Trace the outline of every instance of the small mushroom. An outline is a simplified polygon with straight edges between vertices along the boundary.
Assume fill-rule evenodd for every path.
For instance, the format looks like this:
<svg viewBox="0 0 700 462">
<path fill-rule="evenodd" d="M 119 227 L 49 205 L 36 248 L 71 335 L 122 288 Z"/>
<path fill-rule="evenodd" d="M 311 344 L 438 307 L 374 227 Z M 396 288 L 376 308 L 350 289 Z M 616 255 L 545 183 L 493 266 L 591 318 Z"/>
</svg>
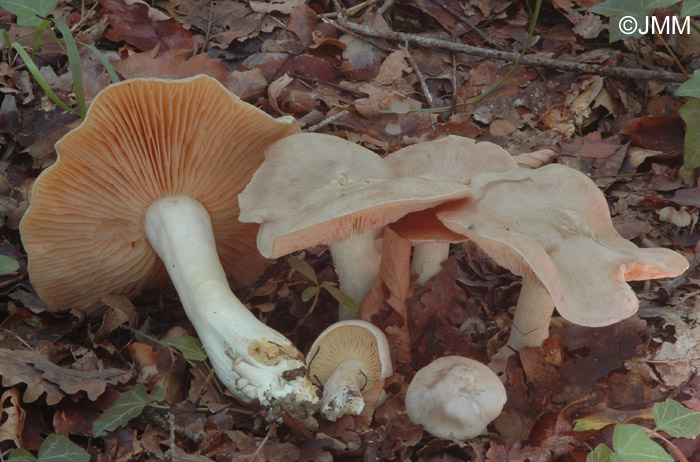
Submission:
<svg viewBox="0 0 700 462">
<path fill-rule="evenodd" d="M 517 169 L 518 166 L 509 153 L 497 145 L 489 142 L 477 142 L 473 139 L 452 135 L 438 140 L 418 143 L 399 150 L 385 157 L 384 160 L 399 177 L 421 176 L 430 175 L 468 184 L 472 175 L 485 172 L 497 172 Z M 441 207 L 409 214 L 390 226 L 400 235 L 410 240 L 414 246 L 412 265 L 412 272 L 418 275 L 418 283 L 422 285 L 441 270 L 441 263 L 448 258 L 450 244 L 464 241 L 465 237 L 446 229 L 434 216 Z"/>
<path fill-rule="evenodd" d="M 469 188 L 464 185 L 435 178 L 415 177 L 396 178 L 395 174 L 377 154 L 356 144 L 331 135 L 307 133 L 290 136 L 274 143 L 266 150 L 264 162 L 239 197 L 241 212 L 239 219 L 244 222 L 261 223 L 257 241 L 259 250 L 265 257 L 274 258 L 315 245 L 328 244 L 333 258 L 341 289 L 361 304 L 371 287 L 372 282 L 378 271 L 381 256 L 374 243 L 384 226 L 397 220 L 408 213 L 432 207 L 447 201 L 463 198 L 469 195 Z M 355 313 L 341 308 L 339 314 L 340 319 L 358 317 Z"/>
<path fill-rule="evenodd" d="M 256 226 L 238 222 L 237 196 L 262 160 L 265 147 L 279 138 L 298 132 L 296 122 L 287 118 L 276 120 L 227 91 L 218 81 L 205 75 L 182 80 L 136 79 L 109 86 L 95 98 L 83 123 L 57 142 L 58 161 L 40 175 L 34 185 L 31 204 L 19 226 L 28 257 L 31 282 L 43 300 L 56 309 L 79 309 L 89 313 L 100 309 L 99 298 L 109 294 L 134 294 L 143 288 L 162 284 L 168 274 L 220 380 L 240 400 L 272 407 L 268 417 L 276 418 L 282 407 L 302 417 L 318 403 L 314 387 L 305 375 L 305 358 L 286 337 L 259 321 L 232 293 L 226 275 L 244 282 L 255 278 L 266 264 L 255 249 Z"/>
<path fill-rule="evenodd" d="M 372 388 L 381 380 L 388 377 L 393 373 L 388 342 L 383 332 L 371 323 L 361 320 L 344 320 L 331 325 L 322 332 L 312 345 L 307 356 L 307 366 L 311 377 L 318 385 L 323 387 L 320 412 L 327 419 L 333 421 L 346 414 L 359 415 L 364 408 L 363 392 Z"/>
<path fill-rule="evenodd" d="M 409 385 L 406 393 L 405 404 L 407 413 L 412 422 L 421 426 L 432 435 L 442 439 L 463 440 L 473 438 L 483 433 L 488 425 L 500 414 L 507 399 L 506 390 L 497 375 L 486 366 L 477 361 L 459 356 L 447 356 L 435 360 L 418 371 Z"/>
<path fill-rule="evenodd" d="M 683 273 L 689 262 L 680 254 L 664 248 L 641 249 L 619 235 L 613 226 L 605 197 L 592 180 L 575 170 L 556 163 L 533 170 L 522 169 L 497 173 L 485 173 L 473 176 L 470 185 L 474 192 L 471 200 L 447 206 L 436 215 L 450 229 L 471 239 L 498 263 L 524 279 L 517 305 L 508 346 L 515 350 L 528 346 L 539 346 L 549 335 L 549 323 L 555 306 L 564 318 L 579 325 L 597 327 L 609 325 L 631 316 L 637 311 L 639 302 L 633 291 L 624 281 L 649 279 L 673 276 Z"/>
</svg>

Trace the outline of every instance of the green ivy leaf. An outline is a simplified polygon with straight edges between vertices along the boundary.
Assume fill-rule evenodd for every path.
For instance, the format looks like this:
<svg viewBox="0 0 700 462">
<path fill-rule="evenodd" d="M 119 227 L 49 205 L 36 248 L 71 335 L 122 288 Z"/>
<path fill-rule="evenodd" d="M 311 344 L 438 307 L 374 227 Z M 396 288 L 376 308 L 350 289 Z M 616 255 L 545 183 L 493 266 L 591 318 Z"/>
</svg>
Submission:
<svg viewBox="0 0 700 462">
<path fill-rule="evenodd" d="M 661 446 L 649 438 L 644 428 L 638 425 L 632 424 L 620 424 L 615 427 L 613 435 L 613 447 L 615 452 L 610 455 L 610 462 L 674 462 L 674 460 Z"/>
<path fill-rule="evenodd" d="M 314 297 L 315 297 L 318 292 L 318 286 L 310 286 L 305 289 L 301 294 L 301 298 L 304 302 L 308 302 L 310 300 Z"/>
<path fill-rule="evenodd" d="M 148 395 L 147 391 L 144 385 L 138 383 L 135 387 L 119 396 L 113 405 L 94 421 L 92 429 L 94 438 L 102 436 L 107 432 L 126 425 L 132 419 L 139 416 L 142 412 L 145 406 L 154 401 L 152 397 Z"/>
<path fill-rule="evenodd" d="M 8 457 L 7 462 L 37 462 L 37 458 L 28 451 L 24 449 L 19 448 L 12 451 Z"/>
<path fill-rule="evenodd" d="M 686 125 L 686 130 L 684 142 L 684 165 L 686 169 L 693 169 L 700 166 L 700 99 L 696 98 L 692 98 L 680 108 L 679 113 Z"/>
<path fill-rule="evenodd" d="M 674 437 L 696 438 L 700 433 L 700 412 L 695 411 L 687 408 L 680 403 L 670 398 L 662 403 L 658 403 L 653 406 L 652 411 L 658 430 L 664 431 Z"/>
<path fill-rule="evenodd" d="M 328 291 L 330 295 L 338 301 L 352 311 L 359 312 L 359 307 L 356 301 L 342 290 L 327 282 L 321 283 L 321 287 Z"/>
<path fill-rule="evenodd" d="M 288 257 L 287 261 L 291 267 L 295 270 L 299 272 L 307 278 L 311 280 L 316 284 L 318 284 L 317 276 L 313 268 L 307 263 L 303 260 L 297 257 Z"/>
<path fill-rule="evenodd" d="M 691 97 L 700 98 L 700 69 L 696 69 L 692 77 L 688 80 L 679 86 L 675 92 L 675 96 L 684 96 Z"/>
<path fill-rule="evenodd" d="M 684 0 L 681 11 L 683 17 L 689 16 L 700 15 L 700 0 Z"/>
<path fill-rule="evenodd" d="M 54 10 L 59 0 L 0 0 L 0 7 L 17 16 L 17 24 L 21 26 L 38 26 L 43 20 L 37 16 L 46 16 Z"/>
<path fill-rule="evenodd" d="M 205 361 L 207 358 L 207 354 L 198 338 L 190 336 L 187 337 L 163 340 L 162 342 L 167 345 L 175 348 L 182 353 L 183 357 L 187 360 L 194 361 Z"/>
<path fill-rule="evenodd" d="M 0 275 L 10 274 L 18 271 L 20 266 L 19 262 L 10 257 L 4 255 L 0 255 Z"/>
<path fill-rule="evenodd" d="M 79 446 L 75 444 L 65 437 L 57 434 L 50 434 L 41 445 L 38 452 L 37 462 L 90 462 L 90 457 L 89 453 Z"/>
<path fill-rule="evenodd" d="M 595 449 L 595 450 L 587 455 L 586 462 L 609 462 L 613 453 L 611 449 L 604 444 L 599 444 Z"/>
</svg>

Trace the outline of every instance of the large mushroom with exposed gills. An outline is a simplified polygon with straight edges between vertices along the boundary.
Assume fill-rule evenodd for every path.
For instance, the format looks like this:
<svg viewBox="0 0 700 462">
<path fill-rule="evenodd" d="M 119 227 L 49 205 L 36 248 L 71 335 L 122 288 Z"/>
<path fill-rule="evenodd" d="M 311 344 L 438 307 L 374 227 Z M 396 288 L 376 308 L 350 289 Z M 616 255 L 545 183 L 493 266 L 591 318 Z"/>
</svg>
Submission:
<svg viewBox="0 0 700 462">
<path fill-rule="evenodd" d="M 237 196 L 263 160 L 263 152 L 270 143 L 300 131 L 290 118 L 275 119 L 239 99 L 211 77 L 199 76 L 182 80 L 136 79 L 109 86 L 96 97 L 83 123 L 56 143 L 58 160 L 36 179 L 30 206 L 20 226 L 23 243 L 28 254 L 30 279 L 41 298 L 55 309 L 77 309 L 91 314 L 100 309 L 99 299 L 108 294 L 133 294 L 146 287 L 162 284 L 168 274 L 218 376 L 235 397 L 246 403 L 254 401 L 272 409 L 272 419 L 283 409 L 297 415 L 305 415 L 317 406 L 316 390 L 306 376 L 304 357 L 287 338 L 258 320 L 232 293 L 227 276 L 245 284 L 260 274 L 266 261 L 258 254 L 255 243 L 258 225 L 239 223 Z"/>
</svg>

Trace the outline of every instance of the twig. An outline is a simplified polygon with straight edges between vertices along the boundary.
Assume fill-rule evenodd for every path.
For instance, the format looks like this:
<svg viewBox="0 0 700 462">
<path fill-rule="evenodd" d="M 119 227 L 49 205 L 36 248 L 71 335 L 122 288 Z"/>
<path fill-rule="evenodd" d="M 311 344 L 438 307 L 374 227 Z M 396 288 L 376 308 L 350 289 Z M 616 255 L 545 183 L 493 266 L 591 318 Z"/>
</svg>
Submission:
<svg viewBox="0 0 700 462">
<path fill-rule="evenodd" d="M 394 2 L 394 0 L 388 0 L 379 8 L 378 13 L 380 16 L 384 14 L 387 10 L 393 6 Z"/>
<path fill-rule="evenodd" d="M 482 57 L 507 61 L 513 61 L 518 58 L 518 53 L 483 48 L 417 35 L 398 32 L 387 32 L 379 31 L 363 25 L 355 24 L 339 18 L 337 22 L 324 19 L 329 24 L 361 35 L 398 42 L 408 42 L 414 45 L 427 48 L 440 48 Z M 687 80 L 682 74 L 665 71 L 626 68 L 583 63 L 527 55 L 522 58 L 521 63 L 527 65 L 585 74 L 592 74 L 639 80 L 652 80 L 668 82 L 683 82 Z"/>
<path fill-rule="evenodd" d="M 208 43 L 210 39 L 212 22 L 213 18 L 213 12 L 214 0 L 210 0 L 209 5 L 209 10 L 207 26 L 204 42 L 202 49 L 203 52 L 207 52 L 206 51 L 208 47 Z"/>
<path fill-rule="evenodd" d="M 443 9 L 461 21 L 462 24 L 469 28 L 474 32 L 478 34 L 483 40 L 501 50 L 506 51 L 502 44 L 492 39 L 485 34 L 479 29 L 468 22 L 468 18 L 467 18 L 460 12 L 453 9 L 447 5 L 441 0 L 432 0 Z"/>
<path fill-rule="evenodd" d="M 368 7 L 375 3 L 378 0 L 367 0 L 363 2 L 356 5 L 345 10 L 345 14 L 350 15 L 348 16 L 353 16 L 360 11 L 366 7 Z M 333 18 L 337 17 L 338 13 L 336 12 L 331 12 L 321 15 L 322 16 L 328 18 Z"/>
<path fill-rule="evenodd" d="M 417 77 L 420 83 L 420 85 L 429 107 L 434 108 L 435 104 L 433 98 L 427 85 L 425 77 L 415 59 L 410 52 L 408 48 L 408 44 L 406 44 L 401 48 L 406 52 L 408 60 L 416 74 Z"/>
<path fill-rule="evenodd" d="M 664 294 L 664 298 L 668 298 L 673 291 L 678 287 L 686 283 L 688 278 L 689 274 L 696 270 L 699 265 L 700 267 L 700 252 L 693 259 L 690 263 L 688 268 L 685 272 L 678 276 L 668 281 L 661 290 Z"/>
<path fill-rule="evenodd" d="M 305 130 L 307 132 L 314 132 L 327 125 L 337 120 L 350 114 L 348 110 L 343 110 L 339 112 L 310 127 Z"/>
<path fill-rule="evenodd" d="M 168 416 L 169 432 L 170 461 L 175 461 L 175 416 L 171 409 L 171 411 Z"/>
<path fill-rule="evenodd" d="M 661 41 L 663 45 L 682 74 L 683 74 L 689 81 L 690 77 L 687 73 L 683 67 L 675 54 L 665 39 L 659 33 L 655 33 L 655 36 Z"/>
</svg>

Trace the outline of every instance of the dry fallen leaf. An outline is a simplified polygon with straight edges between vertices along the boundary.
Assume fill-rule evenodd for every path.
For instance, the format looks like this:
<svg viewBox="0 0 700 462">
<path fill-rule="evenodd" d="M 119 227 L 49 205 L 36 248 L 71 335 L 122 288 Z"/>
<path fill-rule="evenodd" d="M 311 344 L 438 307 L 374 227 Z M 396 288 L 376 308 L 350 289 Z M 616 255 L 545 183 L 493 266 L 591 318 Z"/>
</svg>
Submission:
<svg viewBox="0 0 700 462">
<path fill-rule="evenodd" d="M 103 8 L 100 13 L 100 17 L 108 16 L 108 26 L 104 34 L 105 38 L 114 42 L 124 41 L 141 50 L 151 50 L 158 46 L 162 49 L 188 49 L 192 51 L 196 49 L 191 33 L 183 28 L 175 19 L 168 16 L 141 0 L 99 0 Z"/>
</svg>

